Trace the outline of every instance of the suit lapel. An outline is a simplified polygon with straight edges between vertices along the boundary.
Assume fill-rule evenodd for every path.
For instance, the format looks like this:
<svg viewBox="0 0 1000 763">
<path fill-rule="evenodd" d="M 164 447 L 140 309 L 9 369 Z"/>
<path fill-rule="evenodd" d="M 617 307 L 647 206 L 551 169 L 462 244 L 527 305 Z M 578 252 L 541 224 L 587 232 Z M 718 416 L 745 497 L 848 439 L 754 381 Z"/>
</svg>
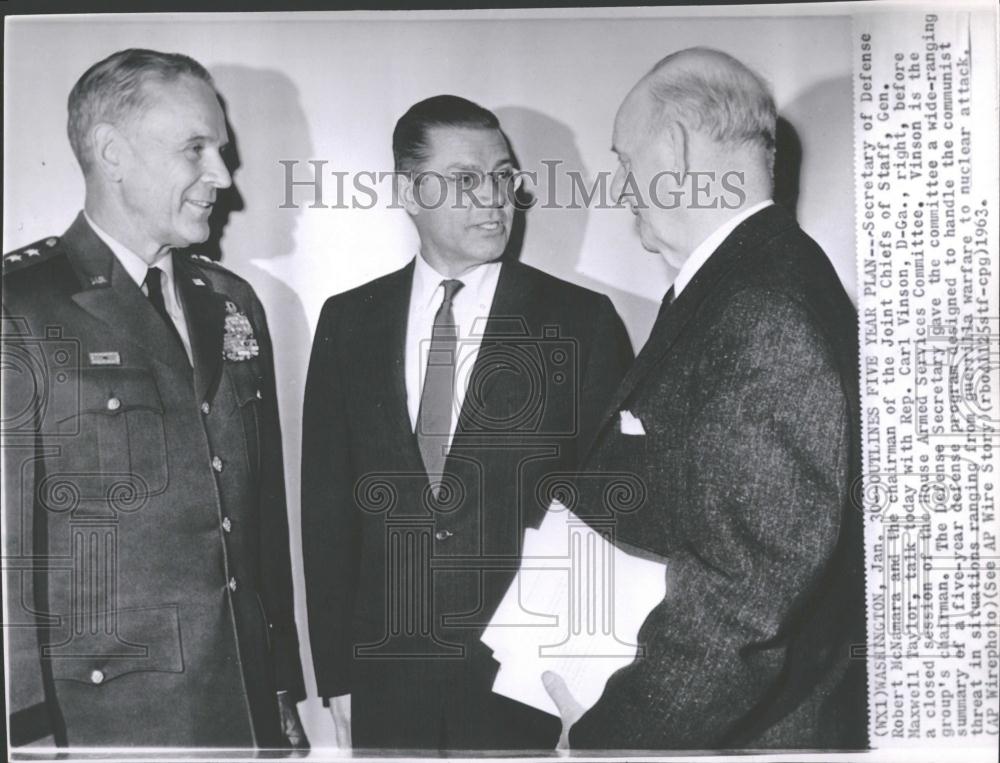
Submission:
<svg viewBox="0 0 1000 763">
<path fill-rule="evenodd" d="M 497 386 L 501 379 L 511 382 L 511 374 L 491 372 L 490 366 L 498 363 L 497 351 L 503 349 L 503 345 L 520 336 L 531 337 L 532 311 L 537 302 L 535 295 L 536 282 L 526 276 L 530 272 L 515 261 L 503 261 L 497 286 L 483 333 L 483 338 L 469 380 L 456 428 L 456 434 L 481 432 L 481 423 L 506 421 L 510 413 L 504 407 L 510 397 L 504 394 L 507 385 Z M 500 361 L 509 361 L 509 352 L 503 352 Z"/>
<path fill-rule="evenodd" d="M 416 438 L 410 423 L 407 399 L 405 368 L 406 335 L 415 261 L 411 261 L 408 265 L 399 271 L 387 286 L 389 290 L 384 304 L 372 304 L 373 312 L 369 315 L 374 336 L 385 343 L 386 352 L 375 352 L 377 372 L 382 372 L 381 378 L 389 379 L 392 405 L 389 416 L 398 434 L 403 433 L 416 450 L 418 461 L 422 464 L 416 442 Z"/>
<path fill-rule="evenodd" d="M 123 268 L 116 257 L 91 228 L 81 213 L 63 236 L 70 261 L 81 282 L 81 290 L 72 295 L 74 302 L 89 314 L 106 325 L 113 335 L 138 347 L 154 360 L 172 366 L 188 363 L 183 349 L 138 286 Z"/>
<path fill-rule="evenodd" d="M 192 350 L 195 388 L 198 400 L 207 401 L 212 399 L 221 373 L 223 358 L 223 345 L 227 297 L 212 288 L 211 281 L 183 256 L 174 256 L 174 270 L 185 314 Z"/>
<path fill-rule="evenodd" d="M 753 215 L 738 226 L 708 259 L 673 303 L 660 312 L 649 338 L 616 392 L 601 421 L 598 432 L 603 432 L 608 425 L 617 419 L 622 405 L 655 367 L 660 364 L 681 335 L 704 301 L 720 282 L 744 257 L 783 230 L 796 224 L 794 219 L 778 205 L 771 205 Z M 590 451 L 594 448 L 599 437 L 591 442 Z"/>
<path fill-rule="evenodd" d="M 405 344 L 414 265 L 413 261 L 388 277 L 381 290 L 366 302 L 364 311 L 353 318 L 358 334 L 357 346 L 361 355 L 358 368 L 365 383 L 375 384 L 384 379 L 388 387 L 384 397 L 380 397 L 386 409 L 372 423 L 373 431 L 384 433 L 399 445 L 402 468 L 413 471 L 423 471 L 423 464 L 416 437 L 410 422 L 407 400 L 405 368 Z"/>
</svg>

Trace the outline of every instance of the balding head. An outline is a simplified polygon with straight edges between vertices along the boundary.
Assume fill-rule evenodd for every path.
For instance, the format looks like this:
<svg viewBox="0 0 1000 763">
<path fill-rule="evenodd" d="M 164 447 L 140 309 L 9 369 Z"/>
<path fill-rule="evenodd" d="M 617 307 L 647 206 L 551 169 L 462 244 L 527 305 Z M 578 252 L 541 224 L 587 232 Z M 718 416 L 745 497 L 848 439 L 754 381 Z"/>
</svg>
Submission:
<svg viewBox="0 0 1000 763">
<path fill-rule="evenodd" d="M 711 233 L 740 210 L 769 199 L 772 192 L 775 124 L 775 105 L 762 79 L 733 57 L 719 51 L 693 47 L 667 56 L 639 81 L 624 100 L 616 116 L 612 141 L 620 166 L 611 187 L 616 199 L 627 204 L 638 219 L 638 232 L 645 248 L 665 255 L 670 263 L 677 266 Z"/>
<path fill-rule="evenodd" d="M 773 168 L 776 116 L 774 101 L 763 79 L 739 61 L 726 53 L 708 48 L 691 48 L 671 54 L 659 61 L 637 85 L 633 92 L 648 99 L 648 129 L 654 133 L 670 122 L 679 122 L 690 132 L 704 135 L 717 143 L 725 150 L 758 153 L 763 158 L 769 174 Z"/>
<path fill-rule="evenodd" d="M 213 86 L 211 75 L 201 64 L 186 55 L 143 49 L 125 49 L 117 52 L 91 66 L 75 84 L 69 96 L 67 130 L 72 149 L 85 175 L 90 173 L 94 161 L 91 130 L 101 122 L 122 126 L 140 114 L 149 104 L 149 83 L 173 82 L 183 77 L 189 77 Z"/>
</svg>

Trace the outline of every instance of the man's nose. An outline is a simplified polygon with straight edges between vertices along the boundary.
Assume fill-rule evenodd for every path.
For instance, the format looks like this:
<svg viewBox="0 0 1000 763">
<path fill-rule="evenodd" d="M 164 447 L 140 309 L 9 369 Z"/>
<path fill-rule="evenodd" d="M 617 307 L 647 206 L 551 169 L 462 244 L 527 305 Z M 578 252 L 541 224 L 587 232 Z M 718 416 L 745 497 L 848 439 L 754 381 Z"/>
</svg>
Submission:
<svg viewBox="0 0 1000 763">
<path fill-rule="evenodd" d="M 487 173 L 481 177 L 473 191 L 478 201 L 485 207 L 503 207 L 508 201 L 507 194 L 507 190 L 504 183 L 491 174 Z"/>
<path fill-rule="evenodd" d="M 232 186 L 232 176 L 224 160 L 220 154 L 216 153 L 207 160 L 207 164 L 204 175 L 204 180 L 217 188 L 224 189 Z"/>
<path fill-rule="evenodd" d="M 614 175 L 611 186 L 611 196 L 613 203 L 618 204 L 620 203 L 622 194 L 624 187 L 624 170 L 620 165 Z"/>
</svg>

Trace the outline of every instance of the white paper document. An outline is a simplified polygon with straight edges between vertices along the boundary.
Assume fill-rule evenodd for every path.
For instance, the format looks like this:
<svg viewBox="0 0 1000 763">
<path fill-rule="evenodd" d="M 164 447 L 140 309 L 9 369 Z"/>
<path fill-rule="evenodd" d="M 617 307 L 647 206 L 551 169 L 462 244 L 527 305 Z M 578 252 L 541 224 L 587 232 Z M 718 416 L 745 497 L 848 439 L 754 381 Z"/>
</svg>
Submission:
<svg viewBox="0 0 1000 763">
<path fill-rule="evenodd" d="M 665 564 L 630 555 L 610 542 L 612 527 L 594 529 L 557 502 L 552 504 L 539 529 L 526 529 L 521 567 L 481 638 L 501 665 L 492 691 L 557 716 L 558 711 L 542 684 L 542 672 L 549 670 L 561 675 L 574 697 L 586 709 L 599 699 L 609 677 L 618 669 L 631 663 L 636 657 L 638 631 L 652 608 L 665 596 Z"/>
</svg>

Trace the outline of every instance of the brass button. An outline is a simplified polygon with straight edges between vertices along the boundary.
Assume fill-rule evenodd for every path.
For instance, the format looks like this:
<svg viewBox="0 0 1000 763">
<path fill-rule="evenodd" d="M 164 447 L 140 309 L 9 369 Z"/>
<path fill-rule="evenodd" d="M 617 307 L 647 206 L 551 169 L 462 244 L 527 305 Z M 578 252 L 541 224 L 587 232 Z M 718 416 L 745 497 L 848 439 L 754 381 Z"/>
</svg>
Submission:
<svg viewBox="0 0 1000 763">
<path fill-rule="evenodd" d="M 260 401 L 263 397 L 261 392 L 258 388 L 258 390 L 256 390 L 256 398 Z"/>
<path fill-rule="evenodd" d="M 200 409 L 203 414 L 206 415 L 210 414 L 211 407 L 209 403 L 206 401 L 201 403 Z"/>
<path fill-rule="evenodd" d="M 227 533 L 231 532 L 232 525 L 231 521 L 228 517 L 224 517 L 222 522 L 222 526 L 223 530 Z"/>
<path fill-rule="evenodd" d="M 103 683 L 105 676 L 101 670 L 96 669 L 91 672 L 90 677 L 91 682 L 96 685 Z"/>
<path fill-rule="evenodd" d="M 223 469 L 223 463 L 222 459 L 216 456 L 212 458 L 211 465 L 214 471 L 221 473 Z"/>
<path fill-rule="evenodd" d="M 231 577 L 228 583 L 228 587 L 231 592 L 235 592 L 237 589 L 237 582 L 235 577 Z"/>
<path fill-rule="evenodd" d="M 121 406 L 121 401 L 116 397 L 112 397 L 107 400 L 106 406 L 109 411 L 117 411 Z"/>
<path fill-rule="evenodd" d="M 453 536 L 453 532 L 446 530 L 440 530 L 435 533 L 435 538 L 440 541 L 444 541 Z"/>
</svg>

